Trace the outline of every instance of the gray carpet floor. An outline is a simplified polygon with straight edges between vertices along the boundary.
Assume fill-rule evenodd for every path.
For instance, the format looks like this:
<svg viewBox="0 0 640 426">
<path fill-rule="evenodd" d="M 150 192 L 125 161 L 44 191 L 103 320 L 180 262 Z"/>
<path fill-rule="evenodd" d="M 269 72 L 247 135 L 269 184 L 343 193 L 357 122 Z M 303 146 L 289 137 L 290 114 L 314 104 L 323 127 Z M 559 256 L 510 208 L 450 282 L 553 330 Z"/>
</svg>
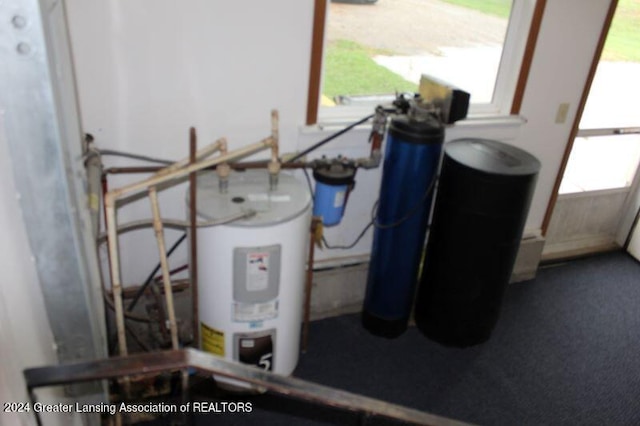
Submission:
<svg viewBox="0 0 640 426">
<path fill-rule="evenodd" d="M 301 356 L 295 376 L 312 381 L 456 419 L 482 425 L 640 425 L 640 264 L 624 253 L 616 252 L 541 268 L 535 280 L 509 285 L 500 319 L 490 340 L 482 345 L 463 349 L 447 348 L 428 340 L 413 326 L 399 338 L 390 340 L 370 335 L 361 327 L 359 315 L 349 315 L 313 322 L 310 329 L 309 351 Z M 270 395 L 251 397 L 254 408 L 253 414 L 199 418 L 198 424 L 248 424 L 275 425 L 358 424 L 356 416 Z"/>
</svg>

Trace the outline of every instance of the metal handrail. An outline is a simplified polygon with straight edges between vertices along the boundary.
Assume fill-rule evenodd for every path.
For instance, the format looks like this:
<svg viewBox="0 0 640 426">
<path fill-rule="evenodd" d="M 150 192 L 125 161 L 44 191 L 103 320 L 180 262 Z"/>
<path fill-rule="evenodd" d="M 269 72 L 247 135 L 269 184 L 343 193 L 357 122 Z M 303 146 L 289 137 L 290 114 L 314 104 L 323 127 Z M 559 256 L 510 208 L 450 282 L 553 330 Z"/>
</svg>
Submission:
<svg viewBox="0 0 640 426">
<path fill-rule="evenodd" d="M 320 405 L 341 409 L 361 414 L 364 422 L 369 417 L 383 417 L 401 422 L 420 425 L 445 426 L 461 426 L 469 424 L 459 421 L 333 388 L 296 378 L 276 374 L 247 365 L 229 361 L 195 349 L 183 349 L 137 354 L 92 361 L 25 369 L 24 374 L 28 390 L 33 402 L 35 398 L 33 392 L 35 388 L 131 376 L 157 374 L 164 372 L 194 369 L 206 374 L 227 377 L 257 386 L 279 394 Z M 34 413 L 39 423 L 38 413 Z"/>
</svg>

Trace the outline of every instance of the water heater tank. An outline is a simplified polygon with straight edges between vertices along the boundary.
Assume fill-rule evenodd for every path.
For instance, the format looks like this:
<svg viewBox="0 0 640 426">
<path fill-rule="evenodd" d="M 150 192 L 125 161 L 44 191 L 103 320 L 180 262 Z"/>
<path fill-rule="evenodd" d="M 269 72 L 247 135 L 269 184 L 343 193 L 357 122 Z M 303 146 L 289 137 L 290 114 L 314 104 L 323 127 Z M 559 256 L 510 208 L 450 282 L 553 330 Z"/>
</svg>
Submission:
<svg viewBox="0 0 640 426">
<path fill-rule="evenodd" d="M 197 249 L 198 254 L 200 345 L 201 349 L 229 360 L 233 360 L 285 375 L 292 373 L 298 361 L 300 329 L 303 301 L 305 266 L 311 211 L 311 197 L 307 188 L 293 177 L 281 173 L 277 190 L 270 191 L 268 172 L 261 170 L 252 170 L 244 172 L 231 172 L 226 193 L 220 192 L 217 174 L 208 172 L 199 175 L 197 181 L 197 214 L 199 222 L 222 219 L 244 212 L 256 211 L 253 216 L 221 225 L 198 228 Z"/>
</svg>

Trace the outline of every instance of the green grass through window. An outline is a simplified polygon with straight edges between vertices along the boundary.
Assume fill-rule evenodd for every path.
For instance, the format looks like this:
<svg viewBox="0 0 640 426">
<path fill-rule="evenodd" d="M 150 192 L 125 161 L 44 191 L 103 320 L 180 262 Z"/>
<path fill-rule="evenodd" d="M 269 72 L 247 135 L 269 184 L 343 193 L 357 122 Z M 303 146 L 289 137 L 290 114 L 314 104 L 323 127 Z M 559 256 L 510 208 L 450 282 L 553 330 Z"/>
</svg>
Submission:
<svg viewBox="0 0 640 426">
<path fill-rule="evenodd" d="M 602 57 L 602 60 L 640 62 L 640 0 L 620 0 L 606 41 Z"/>
<path fill-rule="evenodd" d="M 507 19 L 510 13 L 512 0 L 442 0 L 444 2 L 469 8 L 484 13 Z"/>
<path fill-rule="evenodd" d="M 323 94 L 330 98 L 337 95 L 344 95 L 381 94 L 408 91 L 413 92 L 417 91 L 417 84 L 408 81 L 384 67 L 377 64 L 371 57 L 379 53 L 351 41 L 341 40 L 328 44 L 325 56 L 325 69 Z"/>
<path fill-rule="evenodd" d="M 408 81 L 377 63 L 371 58 L 377 54 L 389 55 L 394 53 L 373 50 L 354 42 L 345 40 L 328 43 L 325 54 L 323 94 L 330 98 L 339 95 L 362 95 L 387 94 L 397 92 L 417 92 L 417 84 Z M 603 51 L 602 60 L 640 62 L 640 0 L 619 0 L 617 10 Z M 448 3 L 454 4 L 499 17 L 508 19 L 511 7 L 511 0 L 442 0 Z"/>
</svg>

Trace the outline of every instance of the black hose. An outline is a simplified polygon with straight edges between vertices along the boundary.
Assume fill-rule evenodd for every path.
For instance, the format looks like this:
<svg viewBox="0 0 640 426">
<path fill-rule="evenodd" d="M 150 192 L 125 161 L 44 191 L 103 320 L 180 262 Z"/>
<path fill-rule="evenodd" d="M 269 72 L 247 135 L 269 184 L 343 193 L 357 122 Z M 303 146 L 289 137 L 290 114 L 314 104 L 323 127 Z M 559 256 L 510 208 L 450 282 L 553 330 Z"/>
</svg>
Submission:
<svg viewBox="0 0 640 426">
<path fill-rule="evenodd" d="M 148 286 L 153 280 L 155 276 L 161 267 L 161 263 L 159 262 L 152 272 L 151 272 L 142 286 L 138 290 L 135 295 L 133 299 L 130 303 L 127 309 L 128 311 L 132 311 L 135 307 L 138 301 Z M 182 242 L 186 239 L 187 233 L 184 233 L 173 245 L 167 252 L 166 255 L 168 257 L 177 249 Z"/>
<path fill-rule="evenodd" d="M 293 157 L 283 162 L 285 164 L 293 162 L 303 157 L 307 154 L 315 150 L 325 144 L 336 138 L 349 131 L 355 127 L 367 121 L 376 115 L 375 114 L 371 114 L 358 121 L 329 136 L 310 147 L 304 150 Z"/>
</svg>

